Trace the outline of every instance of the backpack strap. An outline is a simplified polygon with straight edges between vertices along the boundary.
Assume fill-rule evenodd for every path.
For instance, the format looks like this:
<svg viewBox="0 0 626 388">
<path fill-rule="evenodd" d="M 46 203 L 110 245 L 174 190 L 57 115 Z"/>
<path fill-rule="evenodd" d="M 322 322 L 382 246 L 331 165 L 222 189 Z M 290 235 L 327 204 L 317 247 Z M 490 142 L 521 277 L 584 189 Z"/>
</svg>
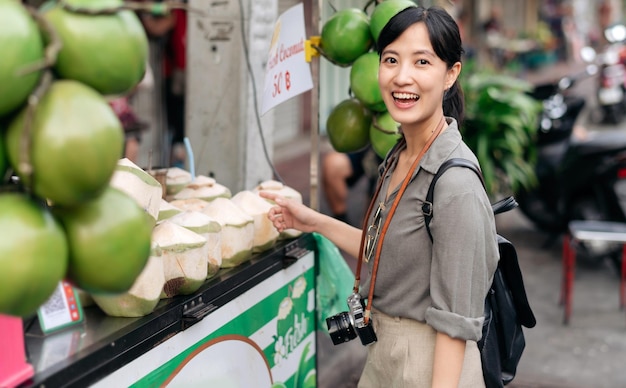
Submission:
<svg viewBox="0 0 626 388">
<path fill-rule="evenodd" d="M 425 224 L 432 243 L 433 239 L 429 226 L 429 225 L 433 217 L 433 206 L 434 188 L 437 181 L 444 172 L 448 169 L 455 166 L 468 168 L 476 173 L 484 187 L 486 187 L 481 172 L 476 164 L 464 158 L 452 158 L 447 160 L 440 166 L 429 187 L 426 198 L 422 206 L 422 210 L 424 215 Z"/>
<path fill-rule="evenodd" d="M 431 242 L 433 239 L 429 226 L 429 225 L 433 217 L 433 201 L 435 184 L 442 174 L 448 169 L 452 167 L 463 167 L 468 168 L 474 172 L 479 178 L 483 186 L 486 187 L 484 179 L 478 166 L 471 161 L 463 158 L 452 158 L 447 160 L 441 165 L 430 184 L 425 200 L 422 206 L 422 210 L 424 215 L 425 223 Z M 498 201 L 492 204 L 492 209 L 495 215 L 517 208 L 518 204 L 513 196 L 509 196 Z"/>
</svg>

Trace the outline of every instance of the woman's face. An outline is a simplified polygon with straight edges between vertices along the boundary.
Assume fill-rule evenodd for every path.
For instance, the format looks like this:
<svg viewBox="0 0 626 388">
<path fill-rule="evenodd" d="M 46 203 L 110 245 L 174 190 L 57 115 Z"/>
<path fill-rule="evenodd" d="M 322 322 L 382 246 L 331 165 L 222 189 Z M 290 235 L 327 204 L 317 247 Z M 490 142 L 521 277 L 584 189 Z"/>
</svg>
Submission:
<svg viewBox="0 0 626 388">
<path fill-rule="evenodd" d="M 404 131 L 408 130 L 412 125 L 424 123 L 431 118 L 438 120 L 442 114 L 442 104 L 444 91 L 454 83 L 461 67 L 460 63 L 455 64 L 452 68 L 448 70 L 446 63 L 436 55 L 430 41 L 427 29 L 424 23 L 420 22 L 412 25 L 382 51 L 378 77 L 380 89 L 387 108 L 394 120 L 402 125 Z"/>
</svg>

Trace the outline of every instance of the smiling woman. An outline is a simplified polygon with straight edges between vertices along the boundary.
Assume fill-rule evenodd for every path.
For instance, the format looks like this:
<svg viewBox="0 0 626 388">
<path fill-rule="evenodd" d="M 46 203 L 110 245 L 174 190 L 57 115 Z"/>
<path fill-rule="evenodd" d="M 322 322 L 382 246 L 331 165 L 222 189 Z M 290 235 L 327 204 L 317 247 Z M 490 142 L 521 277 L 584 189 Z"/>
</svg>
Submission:
<svg viewBox="0 0 626 388">
<path fill-rule="evenodd" d="M 345 331 L 356 332 L 367 347 L 368 356 L 358 388 L 398 386 L 423 387 L 485 387 L 477 342 L 482 334 L 484 299 L 498 262 L 494 217 L 488 197 L 478 177 L 466 169 L 451 169 L 437 181 L 435 193 L 438 199 L 431 209 L 437 214 L 430 226 L 432 241 L 427 231 L 422 210 L 428 188 L 440 166 L 450 158 L 463 158 L 478 164 L 475 156 L 463 141 L 458 127 L 463 116 L 463 98 L 457 79 L 461 70 L 462 45 L 458 27 L 452 17 L 440 8 L 409 7 L 396 13 L 382 29 L 377 43 L 379 62 L 377 77 L 382 99 L 389 116 L 400 125 L 400 137 L 380 166 L 378 182 L 363 224 L 376 226 L 361 230 L 280 196 L 264 194 L 277 205 L 268 212 L 276 228 L 294 228 L 323 235 L 345 252 L 359 258 L 353 294 L 348 297 L 365 301 L 363 308 L 348 306 L 354 322 Z M 366 261 L 370 276 L 360 285 L 361 267 Z M 354 86 L 364 80 L 350 77 Z"/>
</svg>

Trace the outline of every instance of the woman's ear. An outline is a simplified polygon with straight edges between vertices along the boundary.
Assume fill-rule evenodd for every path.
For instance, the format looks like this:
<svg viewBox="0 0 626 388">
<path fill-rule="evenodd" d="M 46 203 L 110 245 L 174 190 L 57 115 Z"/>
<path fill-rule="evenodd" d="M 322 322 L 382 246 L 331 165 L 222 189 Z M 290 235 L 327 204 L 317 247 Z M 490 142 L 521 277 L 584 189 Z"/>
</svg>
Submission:
<svg viewBox="0 0 626 388">
<path fill-rule="evenodd" d="M 445 88 L 446 90 L 450 88 L 456 81 L 461 71 L 462 66 L 460 62 L 457 62 L 447 71 Z"/>
</svg>

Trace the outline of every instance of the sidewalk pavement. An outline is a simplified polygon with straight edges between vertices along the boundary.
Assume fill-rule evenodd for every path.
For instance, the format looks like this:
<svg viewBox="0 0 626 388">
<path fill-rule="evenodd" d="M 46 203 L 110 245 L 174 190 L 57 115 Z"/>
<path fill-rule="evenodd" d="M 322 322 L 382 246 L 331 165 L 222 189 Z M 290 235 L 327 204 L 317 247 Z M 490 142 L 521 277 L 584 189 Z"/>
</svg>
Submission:
<svg viewBox="0 0 626 388">
<path fill-rule="evenodd" d="M 559 304 L 561 273 L 561 240 L 549 241 L 547 236 L 532 226 L 518 210 L 497 216 L 498 232 L 514 243 L 517 249 L 529 299 L 537 319 L 537 327 L 525 330 L 526 346 L 515 380 L 507 387 L 516 388 L 581 388 L 626 387 L 626 368 L 624 356 L 626 352 L 626 314 L 618 308 L 619 276 L 609 264 L 591 267 L 578 263 L 574 287 L 573 310 L 569 326 L 562 325 L 563 312 Z M 357 339 L 334 347 L 323 327 L 319 329 L 317 347 L 318 369 L 318 387 L 323 388 L 355 388 L 363 366 L 366 350 Z M 302 193 L 304 202 L 310 204 L 310 158 L 309 139 L 299 139 L 276 153 L 276 167 L 285 183 Z M 348 214 L 349 221 L 359 224 L 368 200 L 365 193 L 365 181 L 361 181 L 351 192 Z M 532 82 L 551 79 L 569 71 L 572 67 L 554 67 L 532 75 Z M 327 213 L 329 209 L 321 196 L 321 182 L 318 190 L 320 210 Z M 347 256 L 346 261 L 354 270 L 357 261 Z"/>
</svg>

